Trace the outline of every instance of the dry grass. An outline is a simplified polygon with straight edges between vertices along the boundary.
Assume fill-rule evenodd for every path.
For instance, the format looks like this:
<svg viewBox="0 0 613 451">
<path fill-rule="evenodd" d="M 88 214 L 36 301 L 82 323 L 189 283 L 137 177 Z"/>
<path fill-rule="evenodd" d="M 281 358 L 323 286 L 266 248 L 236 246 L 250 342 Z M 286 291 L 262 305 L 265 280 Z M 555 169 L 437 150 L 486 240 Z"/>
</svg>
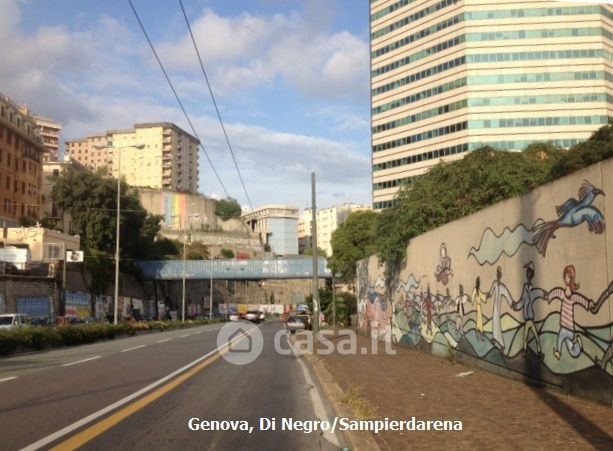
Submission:
<svg viewBox="0 0 613 451">
<path fill-rule="evenodd" d="M 340 400 L 344 404 L 349 405 L 358 419 L 370 419 L 376 417 L 375 412 L 361 392 L 358 387 L 350 386 L 344 393 Z"/>
</svg>

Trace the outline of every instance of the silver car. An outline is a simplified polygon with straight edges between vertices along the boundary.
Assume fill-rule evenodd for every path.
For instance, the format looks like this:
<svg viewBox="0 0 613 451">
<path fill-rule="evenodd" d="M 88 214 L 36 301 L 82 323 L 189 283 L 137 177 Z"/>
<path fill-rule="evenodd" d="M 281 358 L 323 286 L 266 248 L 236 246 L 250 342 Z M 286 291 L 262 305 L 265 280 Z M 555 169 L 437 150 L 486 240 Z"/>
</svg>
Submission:
<svg viewBox="0 0 613 451">
<path fill-rule="evenodd" d="M 16 328 L 25 327 L 30 325 L 30 321 L 28 315 L 24 314 L 13 313 L 9 314 L 0 314 L 0 329 L 9 329 Z"/>
</svg>

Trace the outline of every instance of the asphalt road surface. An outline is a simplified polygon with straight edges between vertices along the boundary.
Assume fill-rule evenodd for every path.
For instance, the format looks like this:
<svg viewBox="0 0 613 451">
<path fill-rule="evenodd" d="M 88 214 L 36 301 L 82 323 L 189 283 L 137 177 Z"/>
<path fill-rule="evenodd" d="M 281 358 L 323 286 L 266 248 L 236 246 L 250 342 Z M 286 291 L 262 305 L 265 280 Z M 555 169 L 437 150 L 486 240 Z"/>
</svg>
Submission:
<svg viewBox="0 0 613 451">
<path fill-rule="evenodd" d="M 89 345 L 35 353 L 0 359 L 0 449 L 125 449 L 268 449 L 333 450 L 345 447 L 342 437 L 326 432 L 280 431 L 282 419 L 305 420 L 333 420 L 330 406 L 302 360 L 296 356 L 278 354 L 273 347 L 273 337 L 282 327 L 278 321 L 259 326 L 264 342 L 262 354 L 249 365 L 234 365 L 219 357 L 217 335 L 221 325 L 149 334 Z M 187 423 L 192 417 L 202 421 L 244 421 L 253 428 L 251 432 L 226 430 L 208 431 L 191 431 Z M 260 418 L 276 419 L 276 431 L 260 431 Z"/>
</svg>

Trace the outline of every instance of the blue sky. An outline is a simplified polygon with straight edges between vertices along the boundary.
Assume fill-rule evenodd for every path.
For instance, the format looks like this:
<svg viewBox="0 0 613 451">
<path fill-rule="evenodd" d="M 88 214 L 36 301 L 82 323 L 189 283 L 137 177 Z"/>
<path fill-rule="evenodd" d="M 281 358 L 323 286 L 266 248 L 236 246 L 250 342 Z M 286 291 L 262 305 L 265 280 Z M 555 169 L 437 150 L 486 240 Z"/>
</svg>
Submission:
<svg viewBox="0 0 613 451">
<path fill-rule="evenodd" d="M 346 202 L 370 203 L 368 0 L 183 0 L 233 147 L 254 207 L 268 203 L 289 203 L 303 208 L 310 203 L 310 171 L 318 173 L 318 206 L 325 207 Z M 127 128 L 138 122 L 170 121 L 190 130 L 139 28 L 127 0 L 86 1 L 78 0 L 0 0 L 0 91 L 31 108 L 33 112 L 56 119 L 64 125 L 63 141 L 114 128 Z M 242 205 L 247 203 L 222 134 L 182 16 L 178 0 L 132 0 L 135 5 L 227 189 Z M 223 192 L 203 155 L 201 155 L 201 190 L 205 195 L 222 196 Z"/>
</svg>

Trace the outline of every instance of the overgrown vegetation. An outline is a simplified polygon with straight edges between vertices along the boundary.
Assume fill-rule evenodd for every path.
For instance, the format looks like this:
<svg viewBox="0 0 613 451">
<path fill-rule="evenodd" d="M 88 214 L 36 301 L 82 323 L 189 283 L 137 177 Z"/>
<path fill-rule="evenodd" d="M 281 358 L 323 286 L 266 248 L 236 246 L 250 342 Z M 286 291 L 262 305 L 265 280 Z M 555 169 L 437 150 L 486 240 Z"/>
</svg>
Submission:
<svg viewBox="0 0 613 451">
<path fill-rule="evenodd" d="M 437 227 L 476 212 L 497 202 L 527 193 L 535 188 L 602 160 L 613 157 L 613 124 L 599 128 L 588 140 L 569 149 L 557 148 L 547 143 L 535 143 L 522 152 L 502 151 L 485 146 L 468 154 L 461 160 L 448 163 L 439 163 L 426 174 L 400 190 L 397 205 L 378 214 L 355 218 L 363 212 L 353 213 L 346 222 L 333 234 L 332 241 L 333 255 L 330 260 L 330 268 L 342 274 L 345 281 L 354 280 L 356 262 L 375 253 L 394 270 L 405 257 L 406 249 L 411 239 Z"/>
<path fill-rule="evenodd" d="M 319 298 L 320 312 L 324 313 L 327 322 L 331 325 L 333 316 L 333 305 L 336 304 L 336 319 L 337 325 L 344 326 L 350 326 L 350 316 L 357 313 L 357 299 L 354 294 L 346 292 L 335 292 L 335 302 L 333 302 L 332 290 L 326 288 L 319 290 Z M 313 309 L 313 300 L 312 295 L 305 296 L 305 303 L 312 312 Z"/>
<path fill-rule="evenodd" d="M 373 254 L 376 252 L 377 229 L 377 224 L 378 214 L 372 211 L 367 210 L 365 211 L 358 211 L 351 214 L 344 223 L 333 232 L 331 241 L 332 247 L 332 256 L 328 259 L 328 264 L 332 272 L 339 277 L 340 280 L 346 283 L 351 283 L 356 277 L 356 262 Z"/>
<path fill-rule="evenodd" d="M 81 244 L 88 255 L 95 251 L 113 256 L 115 245 L 117 201 L 117 180 L 97 174 L 68 170 L 57 176 L 52 196 L 59 208 L 71 215 L 75 233 L 80 234 Z M 131 259 L 151 258 L 155 250 L 154 241 L 160 229 L 161 216 L 148 214 L 140 202 L 137 190 L 121 181 L 120 240 L 122 258 Z"/>
<path fill-rule="evenodd" d="M 215 211 L 215 215 L 222 219 L 224 222 L 232 218 L 237 218 L 241 216 L 242 212 L 241 207 L 235 199 L 231 198 L 228 198 L 217 201 L 217 203 Z"/>
</svg>

